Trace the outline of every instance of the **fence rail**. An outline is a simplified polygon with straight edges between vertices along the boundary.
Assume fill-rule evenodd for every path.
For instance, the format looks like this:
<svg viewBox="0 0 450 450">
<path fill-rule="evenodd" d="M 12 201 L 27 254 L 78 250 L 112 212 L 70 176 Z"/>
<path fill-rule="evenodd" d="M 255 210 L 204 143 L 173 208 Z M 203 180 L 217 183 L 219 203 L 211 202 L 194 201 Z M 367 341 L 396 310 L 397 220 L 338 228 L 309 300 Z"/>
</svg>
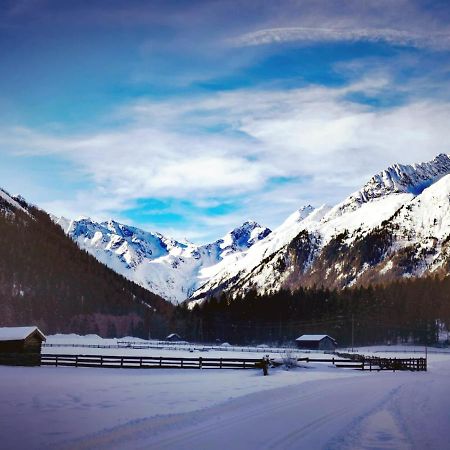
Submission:
<svg viewBox="0 0 450 450">
<path fill-rule="evenodd" d="M 58 347 L 65 348 L 93 348 L 116 349 L 151 349 L 168 350 L 199 351 L 224 351 L 258 353 L 276 353 L 283 354 L 288 352 L 309 353 L 313 353 L 318 352 L 313 350 L 300 350 L 295 347 L 276 348 L 262 347 L 261 348 L 255 347 L 229 346 L 192 344 L 186 343 L 158 341 L 158 342 L 150 344 L 123 341 L 116 344 L 93 344 L 71 343 L 43 343 L 42 348 L 54 348 Z"/>
<path fill-rule="evenodd" d="M 263 369 L 268 364 L 268 360 L 264 358 L 260 359 L 252 358 L 206 358 L 200 357 L 196 358 L 182 357 L 162 357 L 140 356 L 92 355 L 85 355 L 43 354 L 41 357 L 41 366 L 93 367 L 122 368 L 186 368 L 207 369 L 211 368 L 230 369 Z"/>
<path fill-rule="evenodd" d="M 413 371 L 427 371 L 427 358 L 384 358 L 348 353 L 336 353 L 338 356 L 355 362 L 361 364 L 361 370 L 383 370 L 402 371 L 406 370 Z"/>
<path fill-rule="evenodd" d="M 274 359 L 270 359 L 266 356 L 262 358 L 230 358 L 218 357 L 214 358 L 196 357 L 141 356 L 97 355 L 51 354 L 28 354 L 6 353 L 0 355 L 0 365 L 12 365 L 33 366 L 37 365 L 48 366 L 129 368 L 182 368 L 211 369 L 215 368 L 226 369 L 262 369 L 266 375 L 269 365 L 276 366 L 281 366 L 285 362 Z M 333 364 L 335 367 L 359 370 L 423 371 L 427 371 L 427 360 L 423 358 L 381 358 L 359 354 L 337 353 L 333 357 L 325 358 L 308 357 L 294 358 L 297 362 Z"/>
</svg>

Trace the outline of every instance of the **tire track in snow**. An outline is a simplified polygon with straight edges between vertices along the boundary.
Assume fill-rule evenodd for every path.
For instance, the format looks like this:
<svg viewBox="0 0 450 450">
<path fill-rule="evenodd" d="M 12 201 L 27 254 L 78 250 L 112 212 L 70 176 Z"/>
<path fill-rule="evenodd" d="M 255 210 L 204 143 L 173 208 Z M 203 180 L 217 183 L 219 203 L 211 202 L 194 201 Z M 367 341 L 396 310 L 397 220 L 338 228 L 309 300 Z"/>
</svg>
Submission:
<svg viewBox="0 0 450 450">
<path fill-rule="evenodd" d="M 149 419 L 113 429 L 70 445 L 66 448 L 81 450 L 106 448 L 111 449 L 168 449 L 173 450 L 206 449 L 210 450 L 227 448 L 240 449 L 258 448 L 265 449 L 303 449 L 329 448 L 328 444 L 333 437 L 351 429 L 355 417 L 365 417 L 379 405 L 382 398 L 384 403 L 390 392 L 397 387 L 401 379 L 384 374 L 372 374 L 365 376 L 359 376 L 338 380 L 316 381 L 254 394 L 236 399 L 215 407 L 195 413 Z"/>
<path fill-rule="evenodd" d="M 402 422 L 401 417 L 395 410 L 395 402 L 404 384 L 401 385 L 389 391 L 379 403 L 374 408 L 364 415 L 355 419 L 351 425 L 351 429 L 332 440 L 327 448 L 330 450 L 351 450 L 356 448 L 359 450 L 409 450 L 413 448 L 408 435 Z"/>
<path fill-rule="evenodd" d="M 162 448 L 167 445 L 184 445 L 186 439 L 197 437 L 220 427 L 232 427 L 243 422 L 282 410 L 288 406 L 294 406 L 298 404 L 299 398 L 291 396 L 287 398 L 276 395 L 280 392 L 293 387 L 289 386 L 268 391 L 255 393 L 231 400 L 221 405 L 217 405 L 203 410 L 182 414 L 168 415 L 141 420 L 107 430 L 92 436 L 72 442 L 61 448 L 68 450 L 85 450 L 105 448 L 122 448 L 113 446 L 121 442 L 127 442 L 127 448 L 131 448 L 132 442 L 135 437 L 147 438 L 157 440 L 159 435 L 169 434 L 155 447 L 152 443 L 152 448 Z M 301 393 L 301 399 L 305 400 L 315 396 L 315 392 L 306 391 Z M 303 388 L 311 383 L 317 383 L 313 381 L 295 385 L 296 388 Z M 190 429 L 191 425 L 194 429 Z M 144 448 L 148 448 L 147 444 Z"/>
</svg>

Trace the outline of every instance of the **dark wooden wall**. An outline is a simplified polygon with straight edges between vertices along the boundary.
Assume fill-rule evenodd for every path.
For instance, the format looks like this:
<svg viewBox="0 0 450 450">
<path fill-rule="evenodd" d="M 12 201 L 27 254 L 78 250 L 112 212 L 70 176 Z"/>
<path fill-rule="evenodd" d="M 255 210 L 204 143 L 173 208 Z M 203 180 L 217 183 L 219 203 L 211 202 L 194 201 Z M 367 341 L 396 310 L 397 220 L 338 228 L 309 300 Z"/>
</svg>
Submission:
<svg viewBox="0 0 450 450">
<path fill-rule="evenodd" d="M 39 332 L 36 331 L 31 334 L 24 340 L 4 341 L 0 341 L 0 353 L 41 353 L 41 348 L 43 340 Z"/>
</svg>

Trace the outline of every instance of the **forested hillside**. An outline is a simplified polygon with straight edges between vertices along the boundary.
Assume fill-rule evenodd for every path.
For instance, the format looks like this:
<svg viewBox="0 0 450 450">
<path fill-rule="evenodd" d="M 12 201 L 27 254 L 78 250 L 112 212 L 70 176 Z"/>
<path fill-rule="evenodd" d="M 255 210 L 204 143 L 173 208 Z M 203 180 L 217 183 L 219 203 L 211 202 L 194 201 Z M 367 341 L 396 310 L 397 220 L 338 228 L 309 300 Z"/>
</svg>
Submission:
<svg viewBox="0 0 450 450">
<path fill-rule="evenodd" d="M 440 279 L 436 277 L 401 281 L 365 288 L 361 287 L 332 290 L 321 288 L 301 288 L 293 292 L 284 290 L 271 295 L 259 295 L 253 290 L 243 297 L 234 298 L 230 295 L 223 294 L 219 297 L 211 297 L 203 303 L 197 305 L 190 311 L 185 307 L 178 307 L 177 312 L 180 329 L 186 323 L 183 333 L 195 339 L 213 340 L 217 339 L 237 343 L 251 343 L 272 342 L 285 343 L 292 342 L 298 335 L 312 333 L 329 334 L 336 338 L 340 345 L 351 345 L 353 332 L 355 345 L 406 342 L 421 344 L 437 343 L 439 332 L 450 326 L 450 277 Z"/>
<path fill-rule="evenodd" d="M 63 332 L 96 333 L 104 336 L 129 335 L 148 337 L 149 333 L 161 337 L 168 329 L 167 323 L 172 306 L 158 296 L 147 291 L 109 269 L 77 246 L 47 214 L 17 198 L 12 198 L 3 191 L 0 197 L 0 325 L 17 325 L 38 324 L 45 333 Z"/>
</svg>

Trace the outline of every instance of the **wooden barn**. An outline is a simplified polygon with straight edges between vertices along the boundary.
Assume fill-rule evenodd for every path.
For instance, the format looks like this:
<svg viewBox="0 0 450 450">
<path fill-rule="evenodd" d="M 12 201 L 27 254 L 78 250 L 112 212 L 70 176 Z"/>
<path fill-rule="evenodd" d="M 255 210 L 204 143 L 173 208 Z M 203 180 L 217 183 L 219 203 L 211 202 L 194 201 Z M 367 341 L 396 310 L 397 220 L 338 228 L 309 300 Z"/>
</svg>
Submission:
<svg viewBox="0 0 450 450">
<path fill-rule="evenodd" d="M 45 335 L 35 325 L 30 327 L 0 327 L 0 354 L 11 353 L 28 353 L 41 354 L 41 345 L 46 339 Z"/>
<path fill-rule="evenodd" d="M 327 335 L 302 335 L 296 339 L 296 343 L 298 348 L 302 349 L 315 350 L 328 350 L 333 351 L 337 348 L 337 343 L 335 339 Z"/>
<path fill-rule="evenodd" d="M 179 334 L 175 333 L 172 333 L 168 335 L 165 340 L 168 341 L 176 342 L 178 341 L 182 341 L 182 339 Z"/>
</svg>

